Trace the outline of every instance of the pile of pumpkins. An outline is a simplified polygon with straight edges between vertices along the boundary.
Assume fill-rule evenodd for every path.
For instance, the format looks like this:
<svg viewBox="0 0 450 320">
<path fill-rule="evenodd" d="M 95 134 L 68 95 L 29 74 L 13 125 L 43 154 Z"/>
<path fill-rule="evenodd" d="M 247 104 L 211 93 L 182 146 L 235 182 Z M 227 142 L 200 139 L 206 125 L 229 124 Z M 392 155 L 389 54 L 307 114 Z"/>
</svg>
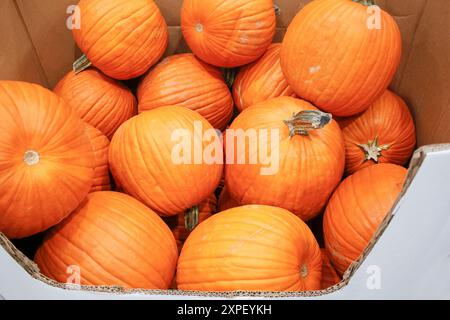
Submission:
<svg viewBox="0 0 450 320">
<path fill-rule="evenodd" d="M 416 144 L 414 123 L 405 102 L 388 88 L 401 59 L 401 35 L 393 18 L 383 10 L 378 11 L 379 27 L 371 26 L 367 0 L 315 0 L 304 7 L 291 22 L 282 43 L 272 43 L 276 28 L 276 14 L 272 0 L 184 0 L 181 12 L 182 33 L 192 53 L 174 55 L 161 60 L 168 44 L 168 27 L 156 4 L 151 0 L 80 0 L 81 28 L 73 30 L 74 39 L 84 55 L 52 91 L 31 83 L 0 80 L 0 231 L 11 239 L 20 239 L 46 231 L 46 237 L 35 256 L 35 261 L 43 274 L 62 283 L 67 281 L 69 267 L 78 266 L 81 285 L 113 285 L 128 288 L 193 290 L 198 291 L 302 291 L 323 289 L 339 282 L 347 269 L 363 252 L 401 192 L 407 172 L 404 166 L 409 160 Z M 269 175 L 260 174 L 263 163 L 212 162 L 173 163 L 173 132 L 180 129 L 191 133 L 190 150 L 192 154 L 209 144 L 194 132 L 196 123 L 207 129 L 227 130 L 279 129 L 279 170 Z M 325 248 L 321 248 L 307 223 L 322 214 Z M 224 79 L 230 69 L 238 71 L 230 88 Z M 139 78 L 139 86 L 133 90 L 120 81 Z M 252 156 L 246 148 L 244 157 Z"/>
</svg>

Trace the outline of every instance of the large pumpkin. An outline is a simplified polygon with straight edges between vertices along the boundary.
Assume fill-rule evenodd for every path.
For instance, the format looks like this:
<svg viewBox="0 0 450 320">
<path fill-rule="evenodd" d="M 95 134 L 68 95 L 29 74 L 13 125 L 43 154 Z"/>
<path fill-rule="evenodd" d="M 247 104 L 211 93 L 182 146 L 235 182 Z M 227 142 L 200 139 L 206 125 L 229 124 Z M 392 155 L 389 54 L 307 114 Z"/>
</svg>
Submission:
<svg viewBox="0 0 450 320">
<path fill-rule="evenodd" d="M 242 68 L 237 75 L 233 87 L 233 96 L 237 109 L 241 111 L 255 104 L 275 97 L 284 96 L 295 96 L 294 92 L 290 87 L 281 69 L 280 62 L 280 56 L 281 44 L 272 44 L 261 58 L 255 62 Z"/>
<path fill-rule="evenodd" d="M 73 28 L 73 36 L 78 46 L 85 55 L 73 65 L 78 72 L 91 63 L 107 75 L 115 79 L 124 80 L 135 78 L 142 75 L 161 58 L 168 44 L 168 32 L 166 23 L 157 6 L 152 0 L 81 0 L 78 5 L 80 16 L 80 28 Z"/>
<path fill-rule="evenodd" d="M 63 98 L 71 107 L 75 109 L 80 117 L 85 121 L 99 130 L 110 139 L 119 126 L 125 121 L 132 117 L 136 113 L 137 105 L 136 99 L 129 89 L 118 82 L 106 76 L 96 69 L 88 69 L 79 74 L 75 75 L 73 71 L 68 73 L 54 88 L 54 92 Z"/>
<path fill-rule="evenodd" d="M 173 234 L 177 243 L 179 251 L 181 251 L 183 245 L 189 235 L 195 227 L 199 224 L 212 216 L 216 211 L 217 204 L 217 200 L 215 194 L 211 194 L 208 198 L 197 206 L 189 210 L 184 213 L 171 217 L 165 219 Z"/>
<path fill-rule="evenodd" d="M 183 107 L 169 106 L 155 109 L 143 113 L 124 123 L 119 129 L 111 141 L 109 156 L 111 170 L 115 179 L 125 192 L 140 200 L 163 216 L 171 216 L 183 212 L 200 203 L 213 193 L 220 180 L 223 168 L 222 162 L 202 157 L 206 154 L 211 155 L 213 151 L 222 152 L 217 149 L 222 147 L 220 140 L 212 126 L 198 113 Z M 207 139 L 203 139 L 208 131 L 216 136 L 210 135 Z M 207 152 L 212 146 L 211 153 Z"/>
<path fill-rule="evenodd" d="M 157 214 L 133 198 L 124 194 L 105 191 L 90 194 L 82 206 L 48 234 L 43 244 L 38 250 L 35 257 L 35 261 L 43 274 L 59 282 L 66 283 L 69 278 L 74 282 L 83 285 L 116 285 L 128 288 L 165 289 L 169 288 L 175 271 L 178 253 L 176 243 L 170 230 Z"/>
<path fill-rule="evenodd" d="M 289 26 L 282 45 L 281 56 L 281 65 L 284 73 L 289 83 L 298 96 L 311 102 L 320 109 L 338 116 L 351 116 L 364 111 L 381 95 L 390 83 L 400 62 L 402 41 L 399 29 L 394 19 L 387 13 L 378 8 L 369 10 L 365 4 L 373 1 L 361 0 L 315 0 L 303 8 L 293 20 Z"/>
<path fill-rule="evenodd" d="M 198 112 L 208 120 L 213 127 L 221 130 L 225 128 L 233 114 L 233 100 L 229 90 L 223 78 L 221 71 L 217 68 L 209 65 L 199 60 L 192 54 L 181 54 L 166 58 L 151 71 L 141 82 L 138 89 L 139 112 L 141 112 L 164 106 L 171 105 L 183 106 Z"/>
<path fill-rule="evenodd" d="M 177 267 L 177 287 L 181 290 L 212 291 L 234 291 L 238 290 L 261 291 L 295 291 L 318 290 L 321 286 L 321 275 L 322 261 L 319 247 L 312 233 L 304 222 L 294 215 L 286 210 L 274 207 L 252 205 L 231 209 L 217 214 L 200 224 L 189 236 L 182 250 Z"/>
<path fill-rule="evenodd" d="M 262 56 L 271 43 L 275 33 L 276 23 L 276 18 L 272 0 L 184 0 L 181 13 L 181 21 L 182 31 L 187 43 L 191 49 L 198 57 L 206 62 L 216 66 L 229 68 L 241 66 L 252 62 Z"/>
<path fill-rule="evenodd" d="M 108 153 L 110 142 L 108 138 L 104 135 L 97 129 L 87 124 L 86 127 L 86 131 L 91 143 L 94 153 L 94 177 L 90 192 L 103 191 L 107 191 L 111 189 L 111 185 L 109 171 L 108 157 Z"/>
<path fill-rule="evenodd" d="M 322 272 L 321 285 L 321 289 L 325 290 L 333 286 L 338 284 L 341 280 L 341 278 L 336 271 L 332 265 L 327 253 L 326 249 L 321 249 L 322 263 Z"/>
<path fill-rule="evenodd" d="M 27 83 L 0 80 L 0 231 L 10 238 L 23 238 L 43 231 L 58 223 L 77 207 L 87 194 L 91 186 L 94 173 L 94 154 L 83 122 L 72 109 L 65 104 L 58 96 L 41 86 Z"/>
<path fill-rule="evenodd" d="M 339 122 L 342 128 L 346 147 L 346 173 L 351 174 L 360 169 L 378 163 L 392 163 L 400 165 L 404 164 L 410 159 L 416 144 L 415 127 L 412 117 L 406 104 L 400 97 L 388 90 L 367 110 L 361 114 Z"/>
<path fill-rule="evenodd" d="M 388 214 L 401 191 L 408 171 L 400 166 L 392 164 L 377 164 L 358 171 L 343 181 L 333 195 L 326 209 L 324 220 L 324 235 L 326 248 L 333 265 L 339 273 L 343 274 L 353 261 L 358 258 L 370 242 L 383 220 Z"/>
<path fill-rule="evenodd" d="M 312 219 L 323 209 L 331 194 L 342 178 L 344 168 L 345 152 L 342 134 L 338 125 L 329 115 L 319 111 L 308 102 L 290 97 L 279 97 L 255 105 L 243 111 L 234 121 L 227 132 L 225 148 L 227 157 L 226 176 L 226 185 L 231 196 L 240 204 L 261 204 L 282 207 L 296 214 L 305 221 Z M 242 132 L 252 139 L 253 143 L 243 137 Z"/>
</svg>

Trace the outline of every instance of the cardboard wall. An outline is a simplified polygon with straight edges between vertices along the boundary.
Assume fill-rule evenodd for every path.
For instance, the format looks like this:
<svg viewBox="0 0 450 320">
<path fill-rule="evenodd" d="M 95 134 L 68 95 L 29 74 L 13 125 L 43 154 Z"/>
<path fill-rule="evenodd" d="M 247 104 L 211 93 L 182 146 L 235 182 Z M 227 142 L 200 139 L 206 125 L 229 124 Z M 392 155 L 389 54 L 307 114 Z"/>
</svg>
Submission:
<svg viewBox="0 0 450 320">
<path fill-rule="evenodd" d="M 378 0 L 378 4 L 392 14 L 396 19 L 402 32 L 404 52 L 401 65 L 391 88 L 405 98 L 411 109 L 417 125 L 419 145 L 450 142 L 450 0 Z M 52 88 L 65 73 L 70 70 L 72 62 L 81 55 L 72 39 L 71 32 L 66 28 L 67 10 L 69 5 L 76 4 L 78 0 L 0 0 L 0 79 L 21 80 L 39 83 L 45 86 Z M 156 0 L 169 25 L 170 43 L 166 55 L 189 51 L 181 35 L 179 13 L 182 0 Z M 278 20 L 277 34 L 274 41 L 281 41 L 286 28 L 293 17 L 310 0 L 274 0 L 281 10 Z"/>
</svg>

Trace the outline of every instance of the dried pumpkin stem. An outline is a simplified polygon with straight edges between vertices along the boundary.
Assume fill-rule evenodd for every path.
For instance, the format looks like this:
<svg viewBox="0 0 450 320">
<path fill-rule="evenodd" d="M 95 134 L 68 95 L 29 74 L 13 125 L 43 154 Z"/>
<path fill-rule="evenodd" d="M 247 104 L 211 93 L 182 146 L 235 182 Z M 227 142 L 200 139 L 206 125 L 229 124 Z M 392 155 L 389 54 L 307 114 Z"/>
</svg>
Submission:
<svg viewBox="0 0 450 320">
<path fill-rule="evenodd" d="M 279 16 L 281 13 L 281 8 L 276 4 L 274 4 L 274 8 L 276 16 Z"/>
<path fill-rule="evenodd" d="M 190 232 L 198 225 L 199 221 L 199 207 L 197 206 L 195 206 L 190 209 L 186 211 L 184 218 L 185 218 L 185 229 Z"/>
<path fill-rule="evenodd" d="M 379 146 L 378 138 L 377 136 L 374 140 L 370 141 L 366 144 L 358 144 L 359 147 L 362 148 L 365 154 L 365 160 L 367 161 L 374 160 L 377 164 L 379 159 L 382 155 L 382 151 L 390 149 L 390 145 L 387 145 Z"/>
<path fill-rule="evenodd" d="M 353 2 L 359 3 L 366 6 L 372 6 L 376 5 L 376 1 L 374 0 L 353 0 Z"/>
<path fill-rule="evenodd" d="M 73 67 L 73 72 L 74 70 L 75 74 L 78 74 L 83 71 L 92 66 L 92 64 L 90 60 L 88 59 L 86 55 L 84 55 L 74 62 Z"/>
<path fill-rule="evenodd" d="M 328 124 L 332 121 L 332 115 L 318 110 L 305 110 L 293 115 L 292 119 L 283 121 L 288 127 L 290 131 L 290 136 L 291 138 L 296 135 L 303 135 L 308 136 L 310 131 L 324 128 Z"/>
<path fill-rule="evenodd" d="M 29 150 L 24 153 L 23 160 L 28 166 L 33 166 L 39 164 L 40 160 L 40 155 L 37 151 L 31 150 Z"/>
</svg>

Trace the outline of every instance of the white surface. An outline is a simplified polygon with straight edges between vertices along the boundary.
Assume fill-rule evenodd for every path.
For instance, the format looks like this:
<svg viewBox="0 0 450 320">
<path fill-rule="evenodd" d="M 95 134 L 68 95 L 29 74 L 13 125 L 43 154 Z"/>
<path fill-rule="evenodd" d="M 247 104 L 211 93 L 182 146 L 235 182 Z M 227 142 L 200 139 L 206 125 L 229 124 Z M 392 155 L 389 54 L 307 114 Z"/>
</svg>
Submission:
<svg viewBox="0 0 450 320">
<path fill-rule="evenodd" d="M 450 299 L 450 144 L 444 150 L 428 153 L 408 191 L 399 202 L 394 211 L 395 214 L 390 224 L 368 256 L 351 278 L 347 286 L 336 292 L 318 297 L 289 299 Z M 181 299 L 198 299 L 198 297 L 162 296 L 135 294 L 110 294 L 78 291 L 55 288 L 34 279 L 26 272 L 0 247 L 0 295 L 7 299 Z M 373 270 L 379 270 L 379 288 L 368 289 L 367 282 L 372 279 L 368 272 Z"/>
</svg>

